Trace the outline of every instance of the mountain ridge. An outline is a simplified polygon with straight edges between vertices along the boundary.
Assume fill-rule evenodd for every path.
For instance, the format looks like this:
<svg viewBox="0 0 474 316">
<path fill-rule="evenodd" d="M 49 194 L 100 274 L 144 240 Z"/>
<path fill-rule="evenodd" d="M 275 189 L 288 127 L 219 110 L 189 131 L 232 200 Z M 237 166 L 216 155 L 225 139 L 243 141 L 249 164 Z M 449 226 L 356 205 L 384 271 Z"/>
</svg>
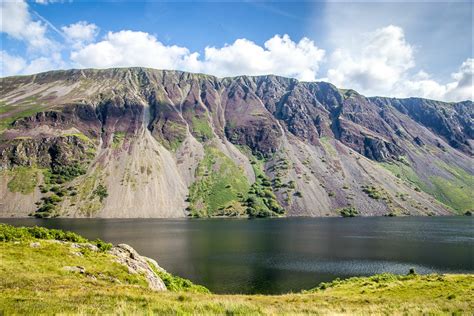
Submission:
<svg viewBox="0 0 474 316">
<path fill-rule="evenodd" d="M 337 89 L 333 84 L 322 82 L 304 82 L 274 75 L 219 78 L 209 75 L 135 67 L 98 70 L 89 69 L 56 71 L 27 76 L 1 78 L 0 112 L 2 185 L 0 191 L 6 202 L 0 206 L 0 216 L 24 216 L 30 213 L 39 216 L 159 217 L 212 216 L 335 216 L 345 209 L 354 209 L 362 215 L 419 215 L 460 213 L 472 209 L 474 204 L 468 190 L 472 187 L 473 101 L 450 103 L 418 98 L 401 99 L 363 96 L 352 90 Z M 24 173 L 37 179 L 26 189 L 16 184 Z"/>
</svg>

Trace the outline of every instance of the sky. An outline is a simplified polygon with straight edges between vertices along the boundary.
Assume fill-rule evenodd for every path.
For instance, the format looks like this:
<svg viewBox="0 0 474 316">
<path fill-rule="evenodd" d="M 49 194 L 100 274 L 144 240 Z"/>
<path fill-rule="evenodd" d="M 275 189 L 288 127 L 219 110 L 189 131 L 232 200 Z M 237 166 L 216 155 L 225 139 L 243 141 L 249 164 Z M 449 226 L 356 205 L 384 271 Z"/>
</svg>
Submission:
<svg viewBox="0 0 474 316">
<path fill-rule="evenodd" d="M 272 74 L 296 78 L 303 81 L 328 81 L 340 88 L 353 89 L 367 96 L 418 97 L 449 101 L 473 100 L 473 26 L 473 1 L 364 1 L 308 1 L 304 2 L 264 1 L 177 1 L 173 2 L 49 0 L 0 0 L 1 20 L 0 77 L 29 74 L 58 69 L 141 66 L 162 69 L 173 69 L 210 74 L 222 77 L 241 75 L 261 75 Z"/>
</svg>

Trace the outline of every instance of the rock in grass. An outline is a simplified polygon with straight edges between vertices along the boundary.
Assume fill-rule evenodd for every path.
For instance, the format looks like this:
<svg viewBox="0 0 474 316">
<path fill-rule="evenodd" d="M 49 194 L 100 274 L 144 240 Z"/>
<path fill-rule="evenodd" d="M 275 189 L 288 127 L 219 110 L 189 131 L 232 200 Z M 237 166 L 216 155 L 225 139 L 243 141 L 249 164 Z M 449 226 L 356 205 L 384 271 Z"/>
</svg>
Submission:
<svg viewBox="0 0 474 316">
<path fill-rule="evenodd" d="M 142 256 L 135 250 L 130 246 L 126 244 L 120 244 L 114 247 L 108 252 L 117 258 L 117 262 L 126 266 L 131 274 L 141 273 L 145 275 L 149 288 L 155 291 L 165 291 L 167 290 L 166 286 L 163 281 L 152 269 L 149 264 L 148 258 Z"/>
<path fill-rule="evenodd" d="M 80 266 L 64 266 L 63 269 L 64 270 L 69 272 L 85 274 L 86 270 L 84 267 Z"/>
</svg>

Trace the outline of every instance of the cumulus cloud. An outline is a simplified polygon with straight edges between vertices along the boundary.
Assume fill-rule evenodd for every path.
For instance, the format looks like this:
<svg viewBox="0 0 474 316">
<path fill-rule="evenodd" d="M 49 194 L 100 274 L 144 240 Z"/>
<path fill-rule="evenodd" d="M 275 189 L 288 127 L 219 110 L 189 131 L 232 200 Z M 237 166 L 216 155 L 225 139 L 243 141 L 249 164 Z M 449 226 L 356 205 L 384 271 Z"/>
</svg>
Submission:
<svg viewBox="0 0 474 316">
<path fill-rule="evenodd" d="M 95 24 L 84 21 L 79 21 L 79 22 L 66 26 L 60 27 L 68 41 L 72 43 L 75 48 L 80 47 L 87 43 L 94 41 L 98 33 L 99 29 Z"/>
<path fill-rule="evenodd" d="M 393 87 L 403 76 L 406 71 L 415 66 L 413 55 L 413 47 L 406 42 L 403 30 L 399 27 L 391 25 L 364 35 L 362 37 L 352 49 L 339 48 L 332 55 L 330 61 L 331 68 L 329 68 L 327 76 L 329 81 L 339 86 L 353 88 L 371 94 L 390 91 Z"/>
<path fill-rule="evenodd" d="M 53 53 L 46 57 L 38 57 L 28 61 L 21 57 L 10 54 L 7 52 L 2 50 L 0 53 L 0 77 L 15 75 L 20 74 L 28 74 L 37 73 L 50 70 L 62 68 L 66 66 L 61 57 L 59 53 Z"/>
<path fill-rule="evenodd" d="M 22 58 L 18 56 L 11 55 L 2 49 L 0 52 L 0 76 L 6 76 L 13 75 L 18 73 L 26 67 L 26 61 Z"/>
<path fill-rule="evenodd" d="M 377 95 L 381 96 L 408 97 L 415 96 L 448 101 L 459 101 L 473 98 L 472 78 L 473 74 L 473 59 L 469 58 L 461 66 L 458 71 L 452 74 L 452 81 L 443 84 L 435 80 L 426 72 L 421 70 L 414 74 L 410 72 L 415 68 L 414 47 L 406 41 L 403 29 L 397 26 L 390 25 L 363 35 L 355 40 L 355 44 L 348 48 L 339 48 L 334 51 L 329 60 L 329 68 L 326 80 L 340 87 L 354 89 L 366 95 L 371 96 Z"/>
<path fill-rule="evenodd" d="M 287 35 L 282 36 L 276 35 L 265 42 L 263 47 L 245 39 L 238 39 L 233 44 L 225 46 L 221 48 L 209 47 L 205 48 L 205 57 L 202 67 L 204 71 L 220 76 L 249 75 L 253 75 L 272 74 L 293 77 L 308 81 L 315 80 L 320 64 L 324 57 L 325 51 L 317 47 L 314 42 L 306 38 L 301 39 L 297 44 Z"/>
<path fill-rule="evenodd" d="M 168 69 L 180 69 L 194 71 L 196 70 L 198 54 L 190 52 L 187 48 L 174 45 L 167 46 L 158 41 L 154 36 L 144 32 L 136 32 L 127 30 L 118 32 L 109 32 L 102 41 L 88 45 L 71 53 L 71 60 L 82 67 L 91 67 L 102 68 L 115 67 L 138 66 Z"/>
<path fill-rule="evenodd" d="M 392 93 L 402 97 L 415 96 L 433 99 L 449 101 L 453 101 L 474 100 L 473 78 L 474 76 L 474 59 L 469 58 L 459 67 L 458 71 L 451 74 L 451 81 L 445 84 L 440 83 L 432 79 L 429 74 L 421 71 L 414 76 L 401 81 L 396 84 Z"/>
<path fill-rule="evenodd" d="M 47 26 L 40 21 L 33 21 L 26 2 L 21 0 L 12 1 L 0 1 L 0 19 L 1 31 L 18 40 L 25 41 L 30 49 L 41 51 L 46 51 L 50 49 L 54 46 L 54 42 L 46 37 Z"/>
<path fill-rule="evenodd" d="M 101 68 L 123 66 L 141 66 L 165 69 L 177 69 L 189 71 L 208 73 L 219 76 L 251 75 L 272 74 L 295 77 L 304 80 L 315 80 L 319 65 L 324 56 L 324 51 L 315 46 L 313 42 L 306 38 L 301 39 L 298 43 L 292 41 L 288 35 L 281 36 L 277 35 L 265 42 L 262 47 L 246 39 L 238 39 L 233 43 L 220 48 L 206 46 L 204 58 L 200 58 L 199 53 L 190 51 L 186 48 L 173 45 L 168 47 L 159 41 L 154 36 L 144 32 L 121 31 L 115 33 L 109 32 L 102 41 L 88 45 L 71 53 L 71 60 L 83 67 L 97 67 Z"/>
</svg>

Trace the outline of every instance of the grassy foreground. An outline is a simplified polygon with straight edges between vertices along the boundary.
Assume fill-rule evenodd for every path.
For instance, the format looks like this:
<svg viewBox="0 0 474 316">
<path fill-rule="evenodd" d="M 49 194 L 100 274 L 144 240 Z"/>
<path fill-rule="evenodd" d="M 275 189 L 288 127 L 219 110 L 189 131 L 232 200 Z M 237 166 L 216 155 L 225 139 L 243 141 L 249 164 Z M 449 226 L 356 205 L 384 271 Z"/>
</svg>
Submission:
<svg viewBox="0 0 474 316">
<path fill-rule="evenodd" d="M 153 292 L 148 289 L 146 281 L 142 275 L 129 273 L 127 268 L 114 261 L 113 256 L 107 253 L 107 245 L 101 247 L 99 251 L 71 247 L 71 242 L 80 243 L 86 241 L 70 233 L 37 234 L 34 229 L 19 229 L 0 224 L 0 314 L 50 314 L 61 313 L 100 314 L 109 313 L 132 314 L 294 314 L 434 314 L 471 314 L 474 309 L 474 275 L 416 275 L 398 276 L 385 274 L 368 277 L 361 277 L 321 284 L 315 289 L 297 294 L 275 295 L 219 295 L 207 293 L 205 289 L 185 280 L 171 276 L 166 284 L 170 291 L 164 292 Z M 71 271 L 63 268 L 81 266 L 85 271 Z M 43 233 L 50 231 L 42 228 Z"/>
</svg>

